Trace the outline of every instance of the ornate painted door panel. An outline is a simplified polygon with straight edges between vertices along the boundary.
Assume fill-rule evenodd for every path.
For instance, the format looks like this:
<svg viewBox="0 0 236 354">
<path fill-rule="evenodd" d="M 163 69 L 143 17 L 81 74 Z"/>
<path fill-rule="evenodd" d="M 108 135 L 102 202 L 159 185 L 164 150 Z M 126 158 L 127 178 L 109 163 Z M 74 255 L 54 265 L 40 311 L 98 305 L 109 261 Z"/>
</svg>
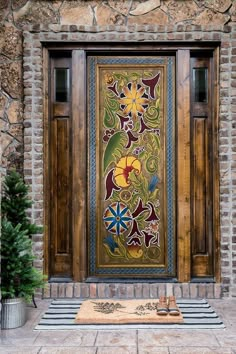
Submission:
<svg viewBox="0 0 236 354">
<path fill-rule="evenodd" d="M 88 199 L 89 275 L 103 277 L 174 277 L 176 273 L 175 210 L 175 58 L 171 56 L 159 57 L 134 57 L 89 56 L 88 61 L 88 162 Z"/>
</svg>

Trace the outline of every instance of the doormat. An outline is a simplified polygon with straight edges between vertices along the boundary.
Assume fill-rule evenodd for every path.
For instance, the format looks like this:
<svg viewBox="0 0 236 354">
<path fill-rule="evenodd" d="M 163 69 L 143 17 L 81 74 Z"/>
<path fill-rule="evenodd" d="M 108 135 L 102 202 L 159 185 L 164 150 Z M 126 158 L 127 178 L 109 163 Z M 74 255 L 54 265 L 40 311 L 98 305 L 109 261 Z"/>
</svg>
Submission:
<svg viewBox="0 0 236 354">
<path fill-rule="evenodd" d="M 83 301 L 79 300 L 69 299 L 67 300 L 53 300 L 48 309 L 44 314 L 35 329 L 36 330 L 66 330 L 70 329 L 77 330 L 85 329 L 98 330 L 136 329 L 215 329 L 220 329 L 225 328 L 223 323 L 212 308 L 205 299 L 199 299 L 195 300 L 191 299 L 177 299 L 177 304 L 183 316 L 183 323 L 157 323 L 121 324 L 78 324 L 74 321 Z M 150 300 L 154 303 L 154 298 Z M 105 302 L 108 300 L 99 300 Z M 119 300 L 113 299 L 114 302 Z"/>
<path fill-rule="evenodd" d="M 80 308 L 76 316 L 75 322 L 81 324 L 125 324 L 156 323 L 183 323 L 183 318 L 181 312 L 176 316 L 168 314 L 163 316 L 157 315 L 157 311 L 158 301 L 153 299 L 148 299 L 118 300 L 112 299 L 114 300 L 86 300 L 82 303 Z"/>
</svg>

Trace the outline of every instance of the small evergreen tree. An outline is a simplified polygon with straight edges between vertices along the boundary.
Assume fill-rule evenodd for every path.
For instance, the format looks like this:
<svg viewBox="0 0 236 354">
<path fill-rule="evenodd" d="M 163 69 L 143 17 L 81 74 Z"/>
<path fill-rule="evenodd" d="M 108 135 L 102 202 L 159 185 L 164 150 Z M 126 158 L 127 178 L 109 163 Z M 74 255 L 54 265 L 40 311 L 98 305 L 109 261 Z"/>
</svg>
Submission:
<svg viewBox="0 0 236 354">
<path fill-rule="evenodd" d="M 36 225 L 31 223 L 28 218 L 26 213 L 27 209 L 31 207 L 32 203 L 28 196 L 29 187 L 25 184 L 19 173 L 13 171 L 5 177 L 5 181 L 3 182 L 3 186 L 4 194 L 2 200 L 2 213 L 6 218 L 7 220 L 11 222 L 14 227 L 18 224 L 21 224 L 21 230 L 27 231 L 27 235 L 30 237 L 42 229 Z"/>
<path fill-rule="evenodd" d="M 26 209 L 32 204 L 28 197 L 28 188 L 24 183 L 19 174 L 15 172 L 11 172 L 5 179 L 3 185 L 2 212 L 3 217 L 2 221 L 1 230 L 1 290 L 3 299 L 8 298 L 23 297 L 28 301 L 32 296 L 36 288 L 42 287 L 44 283 L 44 278 L 41 272 L 34 268 L 33 263 L 34 257 L 32 249 L 32 242 L 29 236 L 36 232 L 38 232 L 40 228 L 35 224 L 31 224 L 26 214 Z"/>
<path fill-rule="evenodd" d="M 27 300 L 30 300 L 36 288 L 42 287 L 44 283 L 43 274 L 33 267 L 34 256 L 32 250 L 32 242 L 29 238 L 26 230 L 21 230 L 21 225 L 13 226 L 12 223 L 5 218 L 2 220 L 1 249 L 1 286 L 2 298 L 8 298 L 23 297 Z"/>
</svg>

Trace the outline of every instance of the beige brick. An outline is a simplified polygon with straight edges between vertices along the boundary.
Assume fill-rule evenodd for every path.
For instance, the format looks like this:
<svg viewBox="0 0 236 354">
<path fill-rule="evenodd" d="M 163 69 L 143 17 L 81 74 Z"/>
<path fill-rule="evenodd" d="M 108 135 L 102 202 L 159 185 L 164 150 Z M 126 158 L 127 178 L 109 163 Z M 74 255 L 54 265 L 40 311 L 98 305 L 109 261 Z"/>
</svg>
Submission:
<svg viewBox="0 0 236 354">
<path fill-rule="evenodd" d="M 65 297 L 72 298 L 73 296 L 73 288 L 74 284 L 72 283 L 66 283 L 65 286 Z"/>
<path fill-rule="evenodd" d="M 143 290 L 142 292 L 143 288 L 143 284 L 139 283 L 135 283 L 134 286 L 134 297 L 138 299 L 138 298 L 142 298 L 143 296 Z"/>
<path fill-rule="evenodd" d="M 97 296 L 97 284 L 95 283 L 91 283 L 90 286 L 90 298 L 96 298 Z"/>
<path fill-rule="evenodd" d="M 74 297 L 77 298 L 81 298 L 81 283 L 75 283 L 74 286 Z"/>
</svg>

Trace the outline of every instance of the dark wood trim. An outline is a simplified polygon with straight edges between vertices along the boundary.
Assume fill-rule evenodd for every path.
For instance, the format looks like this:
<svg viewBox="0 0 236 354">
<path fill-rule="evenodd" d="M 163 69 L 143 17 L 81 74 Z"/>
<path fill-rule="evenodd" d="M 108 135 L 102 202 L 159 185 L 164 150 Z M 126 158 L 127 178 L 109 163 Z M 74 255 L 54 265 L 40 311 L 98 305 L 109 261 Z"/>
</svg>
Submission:
<svg viewBox="0 0 236 354">
<path fill-rule="evenodd" d="M 111 49 L 111 42 L 107 41 L 99 42 L 94 43 L 94 41 L 80 42 L 51 42 L 42 41 L 42 44 L 50 50 L 66 50 L 70 51 L 74 50 L 97 51 L 108 51 L 110 54 L 112 48 L 112 51 L 136 51 L 140 53 L 140 51 L 145 51 L 149 52 L 154 51 L 166 51 L 167 53 L 180 50 L 196 50 L 202 51 L 204 48 L 204 51 L 208 50 L 211 51 L 220 45 L 220 42 L 214 42 L 214 44 L 211 42 L 202 42 L 200 45 L 196 43 L 179 42 L 169 43 L 157 41 L 157 42 L 153 41 L 144 43 L 137 43 L 113 41 Z"/>
<path fill-rule="evenodd" d="M 49 72 L 49 52 L 44 46 L 43 51 L 43 98 L 44 96 L 43 105 L 43 153 L 43 182 L 44 204 L 44 215 L 43 213 L 44 221 L 44 266 L 43 270 L 45 275 L 49 276 L 49 222 L 50 224 L 49 215 L 49 199 L 50 195 L 49 188 L 49 82 L 48 78 Z"/>
<path fill-rule="evenodd" d="M 178 260 L 177 264 L 178 282 L 186 282 L 190 281 L 191 272 L 190 261 L 190 250 L 191 252 L 190 243 L 190 50 L 179 50 L 177 54 L 177 159 L 178 163 L 177 164 L 177 258 Z"/>
<path fill-rule="evenodd" d="M 87 189 L 86 180 L 86 103 L 86 62 L 84 50 L 74 50 L 72 56 L 73 77 L 72 78 L 72 110 L 73 114 L 72 123 L 72 139 L 73 143 L 72 150 L 72 164 L 73 168 L 72 177 L 72 188 L 73 192 L 72 203 L 72 219 L 73 255 L 73 277 L 75 281 L 81 281 L 85 280 L 86 274 L 87 255 L 86 238 L 86 187 Z"/>
<path fill-rule="evenodd" d="M 220 48 L 218 47 L 214 50 L 213 59 L 213 68 L 214 72 L 213 89 L 214 100 L 213 105 L 213 121 L 212 134 L 214 138 L 213 141 L 213 203 L 213 228 L 214 242 L 215 262 L 214 266 L 215 270 L 215 278 L 216 282 L 221 282 L 220 263 L 220 183 L 219 160 L 218 150 L 219 148 L 219 68 Z"/>
</svg>

